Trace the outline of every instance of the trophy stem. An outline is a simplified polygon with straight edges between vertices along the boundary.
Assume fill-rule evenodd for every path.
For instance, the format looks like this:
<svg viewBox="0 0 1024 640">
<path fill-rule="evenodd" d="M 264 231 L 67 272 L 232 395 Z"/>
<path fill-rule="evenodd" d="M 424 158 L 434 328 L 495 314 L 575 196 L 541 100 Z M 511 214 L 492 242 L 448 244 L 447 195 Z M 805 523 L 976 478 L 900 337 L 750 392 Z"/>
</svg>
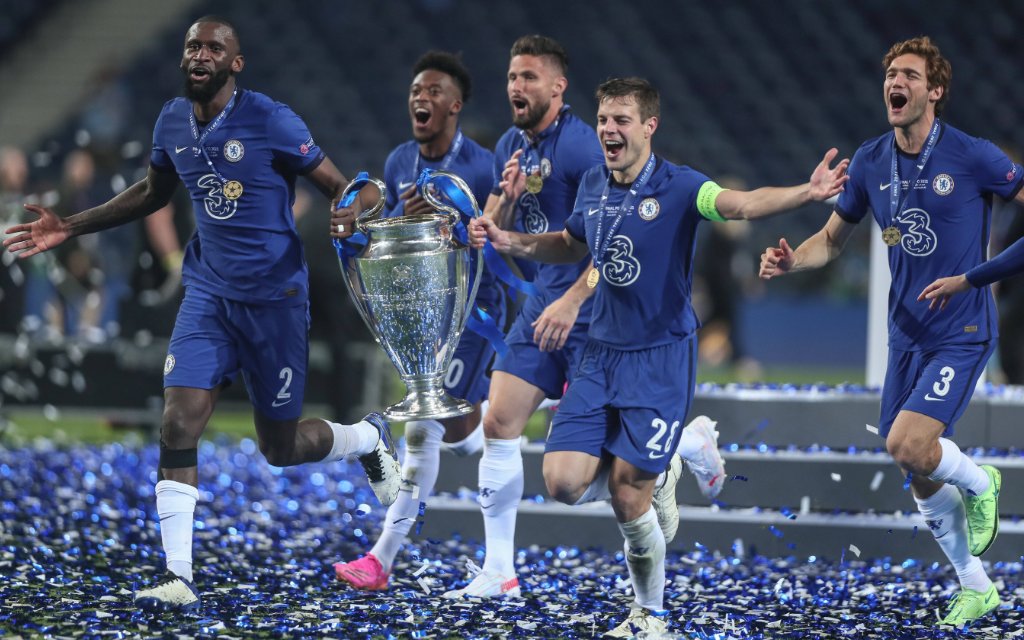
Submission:
<svg viewBox="0 0 1024 640">
<path fill-rule="evenodd" d="M 406 421 L 431 419 L 436 420 L 468 414 L 473 411 L 473 405 L 462 399 L 456 398 L 448 394 L 444 389 L 441 377 L 429 379 L 403 379 L 408 389 L 406 396 L 403 400 L 389 407 L 385 411 L 386 419 L 402 422 Z"/>
</svg>

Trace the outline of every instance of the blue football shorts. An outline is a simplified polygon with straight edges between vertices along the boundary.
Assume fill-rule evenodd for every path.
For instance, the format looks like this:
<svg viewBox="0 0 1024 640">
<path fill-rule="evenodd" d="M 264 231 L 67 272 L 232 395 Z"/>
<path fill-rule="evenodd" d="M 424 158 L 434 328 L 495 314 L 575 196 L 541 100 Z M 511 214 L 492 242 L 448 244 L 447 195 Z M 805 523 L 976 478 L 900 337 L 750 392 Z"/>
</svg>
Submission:
<svg viewBox="0 0 1024 640">
<path fill-rule="evenodd" d="M 490 379 L 488 369 L 495 352 L 491 344 L 483 337 L 469 329 L 465 329 L 456 348 L 453 358 L 446 373 L 444 384 L 445 389 L 451 396 L 463 399 L 471 404 L 475 404 L 487 398 L 489 391 Z M 496 323 L 500 331 L 505 321 L 505 306 L 503 298 L 498 298 L 481 307 Z"/>
<path fill-rule="evenodd" d="M 232 380 L 241 371 L 253 406 L 260 414 L 274 420 L 292 420 L 301 416 L 309 353 L 309 312 L 307 303 L 291 306 L 252 305 L 226 299 L 191 286 L 186 289 L 171 338 L 164 369 L 164 387 L 181 387 L 212 389 Z"/>
<path fill-rule="evenodd" d="M 943 435 L 949 437 L 954 433 L 954 425 L 967 408 L 977 383 L 996 345 L 995 340 L 984 343 L 950 345 L 927 351 L 903 351 L 890 349 L 887 369 L 882 390 L 880 424 L 880 435 L 887 436 L 898 413 L 902 410 L 909 410 L 929 416 L 947 425 Z"/>
<path fill-rule="evenodd" d="M 545 308 L 531 297 L 519 312 L 505 339 L 510 350 L 495 362 L 493 369 L 513 375 L 542 390 L 547 398 L 561 398 L 566 384 L 571 382 L 586 343 L 589 322 L 577 322 L 573 327 L 563 347 L 557 351 L 544 352 L 534 343 L 534 329 L 531 325 Z"/>
<path fill-rule="evenodd" d="M 588 341 L 579 368 L 555 415 L 546 444 L 546 451 L 577 451 L 600 457 L 606 452 L 652 474 L 666 470 L 677 447 L 694 394 L 697 349 L 695 335 L 682 340 L 642 350 L 628 351 L 615 349 L 593 340 Z"/>
</svg>

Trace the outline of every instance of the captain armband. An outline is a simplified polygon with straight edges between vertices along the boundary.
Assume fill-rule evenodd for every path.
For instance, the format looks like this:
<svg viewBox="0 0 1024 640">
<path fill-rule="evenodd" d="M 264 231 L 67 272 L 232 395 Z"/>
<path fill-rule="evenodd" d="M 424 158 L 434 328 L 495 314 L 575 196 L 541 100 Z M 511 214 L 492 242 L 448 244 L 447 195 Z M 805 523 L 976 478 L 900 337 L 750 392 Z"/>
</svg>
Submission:
<svg viewBox="0 0 1024 640">
<path fill-rule="evenodd" d="M 698 192 L 697 197 L 697 208 L 700 215 L 709 220 L 714 221 L 727 221 L 718 211 L 715 205 L 717 197 L 721 192 L 727 190 L 710 180 L 703 183 Z"/>
</svg>

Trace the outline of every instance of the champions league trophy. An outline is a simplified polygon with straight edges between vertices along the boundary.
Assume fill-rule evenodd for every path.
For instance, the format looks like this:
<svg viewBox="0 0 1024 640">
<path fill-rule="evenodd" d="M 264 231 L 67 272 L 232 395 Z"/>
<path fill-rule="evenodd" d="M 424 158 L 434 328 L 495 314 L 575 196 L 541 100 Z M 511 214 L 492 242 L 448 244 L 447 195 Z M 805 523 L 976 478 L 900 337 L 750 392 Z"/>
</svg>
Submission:
<svg viewBox="0 0 1024 640">
<path fill-rule="evenodd" d="M 376 185 L 380 192 L 379 202 L 357 215 L 355 229 L 366 236 L 366 245 L 351 255 L 339 259 L 345 282 L 351 296 L 375 339 L 384 349 L 407 387 L 406 398 L 384 411 L 388 419 L 399 421 L 438 419 L 466 414 L 472 411 L 472 405 L 464 400 L 451 397 L 444 389 L 443 383 L 474 301 L 483 260 L 477 260 L 477 274 L 470 276 L 470 249 L 467 243 L 459 239 L 462 210 L 479 217 L 480 211 L 468 185 L 456 175 L 442 171 L 425 172 L 418 181 L 424 198 L 437 211 L 432 214 L 378 219 L 386 198 L 386 186 L 378 180 L 363 177 L 355 179 L 342 194 L 341 203 L 347 203 L 367 182 Z"/>
</svg>

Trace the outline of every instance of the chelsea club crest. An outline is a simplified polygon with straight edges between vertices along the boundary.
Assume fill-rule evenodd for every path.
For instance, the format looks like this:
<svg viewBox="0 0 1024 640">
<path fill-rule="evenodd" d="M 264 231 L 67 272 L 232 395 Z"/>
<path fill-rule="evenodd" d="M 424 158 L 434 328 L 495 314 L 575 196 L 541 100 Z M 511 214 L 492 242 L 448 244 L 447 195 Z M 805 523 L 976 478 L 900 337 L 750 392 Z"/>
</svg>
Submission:
<svg viewBox="0 0 1024 640">
<path fill-rule="evenodd" d="M 238 162 L 244 155 L 244 147 L 240 141 L 236 139 L 231 139 L 225 143 L 223 150 L 224 157 L 231 162 Z"/>
<path fill-rule="evenodd" d="M 659 215 L 660 210 L 660 206 L 658 202 L 655 198 L 646 198 L 639 204 L 638 209 L 639 216 L 646 221 L 651 221 Z"/>
<path fill-rule="evenodd" d="M 934 178 L 932 182 L 933 191 L 940 196 L 945 196 L 950 194 L 954 188 L 954 182 L 952 177 L 945 173 L 941 173 Z"/>
</svg>

